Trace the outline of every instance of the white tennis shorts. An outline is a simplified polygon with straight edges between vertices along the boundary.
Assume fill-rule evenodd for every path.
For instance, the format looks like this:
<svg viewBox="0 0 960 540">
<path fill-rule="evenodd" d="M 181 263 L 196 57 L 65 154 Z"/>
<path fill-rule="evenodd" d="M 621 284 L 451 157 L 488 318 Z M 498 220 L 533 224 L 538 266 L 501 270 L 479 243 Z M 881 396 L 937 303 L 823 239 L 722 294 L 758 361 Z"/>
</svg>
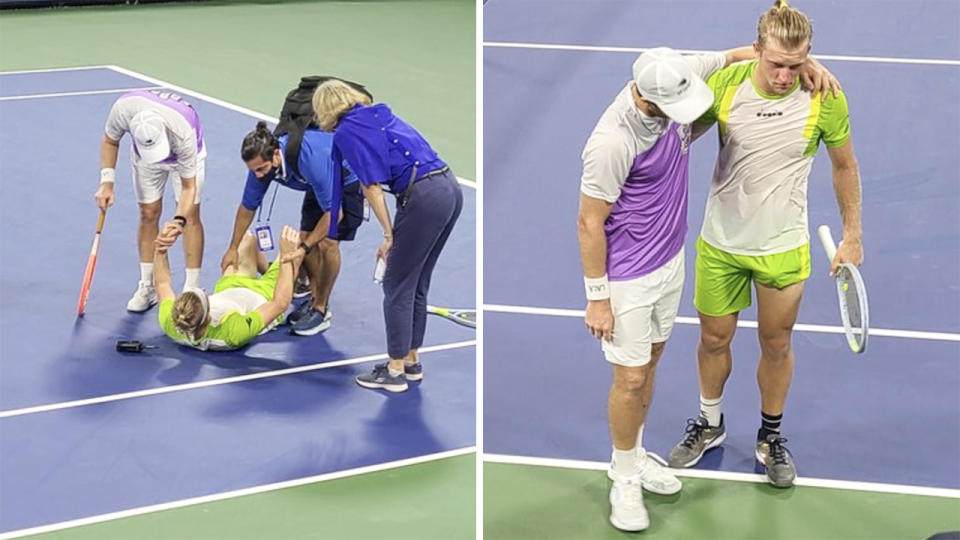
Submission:
<svg viewBox="0 0 960 540">
<path fill-rule="evenodd" d="M 152 203 L 162 198 L 168 178 L 172 178 L 174 190 L 175 200 L 179 201 L 182 188 L 181 179 L 177 170 L 177 164 L 143 164 L 132 150 L 131 152 L 132 164 L 132 174 L 134 190 L 139 203 L 146 204 Z M 205 177 L 205 160 L 207 156 L 206 143 L 197 156 L 196 173 L 196 188 L 195 204 L 199 204 Z"/>
<path fill-rule="evenodd" d="M 623 281 L 610 281 L 610 297 L 614 320 L 613 341 L 602 340 L 602 348 L 608 362 L 628 367 L 644 366 L 651 361 L 651 344 L 664 342 L 669 338 L 678 312 L 684 279 L 684 253 L 683 250 L 662 266 L 651 273 L 634 279 Z"/>
</svg>

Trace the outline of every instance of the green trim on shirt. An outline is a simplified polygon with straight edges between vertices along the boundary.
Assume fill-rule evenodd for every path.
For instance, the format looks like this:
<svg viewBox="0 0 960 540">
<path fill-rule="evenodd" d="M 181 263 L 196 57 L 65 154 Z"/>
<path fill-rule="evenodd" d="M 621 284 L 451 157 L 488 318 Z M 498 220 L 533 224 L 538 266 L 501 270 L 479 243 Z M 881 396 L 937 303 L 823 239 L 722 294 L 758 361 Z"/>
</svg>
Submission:
<svg viewBox="0 0 960 540">
<path fill-rule="evenodd" d="M 172 313 L 174 302 L 173 298 L 161 301 L 158 312 L 158 319 L 165 334 L 178 343 L 204 349 L 235 349 L 244 346 L 263 331 L 265 324 L 262 316 L 259 311 L 255 310 L 247 314 L 242 314 L 236 311 L 230 312 L 223 316 L 217 326 L 209 325 L 200 339 L 193 339 L 178 331 L 173 320 Z"/>
<path fill-rule="evenodd" d="M 831 92 L 821 105 L 819 94 L 813 96 L 812 100 L 819 109 L 816 123 L 808 137 L 810 141 L 804 153 L 805 157 L 815 155 L 821 138 L 828 148 L 834 148 L 845 144 L 850 138 L 850 128 L 848 104 L 844 93 L 838 90 L 835 98 Z M 804 136 L 808 135 L 805 129 Z"/>
<path fill-rule="evenodd" d="M 714 100 L 711 106 L 696 122 L 701 124 L 710 125 L 719 121 L 719 128 L 722 136 L 726 131 L 726 124 L 734 95 L 740 84 L 749 79 L 752 71 L 752 67 L 756 61 L 743 63 L 737 63 L 716 71 L 707 79 L 706 83 L 713 92 Z"/>
</svg>

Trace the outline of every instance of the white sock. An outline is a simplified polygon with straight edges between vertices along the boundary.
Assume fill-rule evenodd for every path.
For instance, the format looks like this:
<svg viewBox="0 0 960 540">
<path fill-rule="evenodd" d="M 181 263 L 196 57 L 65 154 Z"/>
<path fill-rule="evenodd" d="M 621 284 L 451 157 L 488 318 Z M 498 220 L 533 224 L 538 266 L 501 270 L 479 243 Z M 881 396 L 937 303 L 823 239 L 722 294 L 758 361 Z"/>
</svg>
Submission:
<svg viewBox="0 0 960 540">
<path fill-rule="evenodd" d="M 141 262 L 140 267 L 141 275 L 140 280 L 149 283 L 151 286 L 153 283 L 153 275 L 154 263 L 145 263 Z"/>
<path fill-rule="evenodd" d="M 191 287 L 192 288 L 197 288 L 199 283 L 199 279 L 201 268 L 186 268 L 185 273 L 186 277 L 184 287 L 185 288 Z"/>
<path fill-rule="evenodd" d="M 403 375 L 404 371 L 402 370 L 394 370 L 392 367 L 391 369 L 388 365 L 388 372 L 391 377 L 397 377 Z"/>
<path fill-rule="evenodd" d="M 636 467 L 637 457 L 636 448 L 632 448 L 628 450 L 620 450 L 613 446 L 614 465 L 614 469 L 620 476 L 631 476 L 637 473 L 635 467 Z"/>
<path fill-rule="evenodd" d="M 700 395 L 700 408 L 701 414 L 707 421 L 709 426 L 716 427 L 720 426 L 722 412 L 721 408 L 723 397 L 721 393 L 721 396 L 713 399 L 706 398 Z"/>
<path fill-rule="evenodd" d="M 636 441 L 636 451 L 638 459 L 642 460 L 646 457 L 646 452 L 643 445 L 643 432 L 645 424 L 641 424 L 640 428 L 638 429 L 638 433 Z"/>
</svg>

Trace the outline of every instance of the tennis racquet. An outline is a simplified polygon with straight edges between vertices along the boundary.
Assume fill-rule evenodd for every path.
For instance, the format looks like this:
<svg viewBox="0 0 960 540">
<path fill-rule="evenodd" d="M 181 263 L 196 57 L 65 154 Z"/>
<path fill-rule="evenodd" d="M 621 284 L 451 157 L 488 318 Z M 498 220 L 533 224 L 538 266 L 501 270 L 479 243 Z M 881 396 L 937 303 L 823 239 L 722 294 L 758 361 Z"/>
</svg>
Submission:
<svg viewBox="0 0 960 540">
<path fill-rule="evenodd" d="M 452 309 L 427 305 L 427 311 L 428 313 L 440 316 L 466 327 L 476 328 L 476 310 Z"/>
<path fill-rule="evenodd" d="M 848 344 L 854 353 L 862 353 L 866 349 L 868 337 L 869 321 L 868 301 L 864 282 L 858 269 L 853 264 L 841 263 L 835 275 L 841 317 Z M 828 258 L 832 262 L 837 250 L 829 226 L 821 225 L 818 229 L 818 234 Z"/>
<path fill-rule="evenodd" d="M 89 256 L 82 283 L 77 309 L 77 316 L 83 316 L 95 268 L 101 234 L 104 225 L 105 217 L 105 211 L 101 211 L 98 222 L 94 241 Z"/>
</svg>

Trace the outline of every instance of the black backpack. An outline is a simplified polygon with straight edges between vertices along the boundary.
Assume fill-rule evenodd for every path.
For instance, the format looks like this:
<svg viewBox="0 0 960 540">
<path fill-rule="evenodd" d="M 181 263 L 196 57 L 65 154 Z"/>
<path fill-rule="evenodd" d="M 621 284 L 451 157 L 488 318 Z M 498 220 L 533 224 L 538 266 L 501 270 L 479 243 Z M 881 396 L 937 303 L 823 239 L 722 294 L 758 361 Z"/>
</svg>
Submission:
<svg viewBox="0 0 960 540">
<path fill-rule="evenodd" d="M 287 166 L 299 177 L 298 160 L 302 141 L 305 130 L 309 127 L 317 127 L 313 120 L 312 97 L 315 90 L 319 85 L 329 80 L 340 80 L 348 84 L 356 90 L 366 95 L 372 100 L 372 95 L 363 85 L 331 76 L 306 76 L 301 78 L 298 87 L 287 93 L 274 134 L 278 137 L 283 134 L 289 134 L 284 154 Z"/>
</svg>

